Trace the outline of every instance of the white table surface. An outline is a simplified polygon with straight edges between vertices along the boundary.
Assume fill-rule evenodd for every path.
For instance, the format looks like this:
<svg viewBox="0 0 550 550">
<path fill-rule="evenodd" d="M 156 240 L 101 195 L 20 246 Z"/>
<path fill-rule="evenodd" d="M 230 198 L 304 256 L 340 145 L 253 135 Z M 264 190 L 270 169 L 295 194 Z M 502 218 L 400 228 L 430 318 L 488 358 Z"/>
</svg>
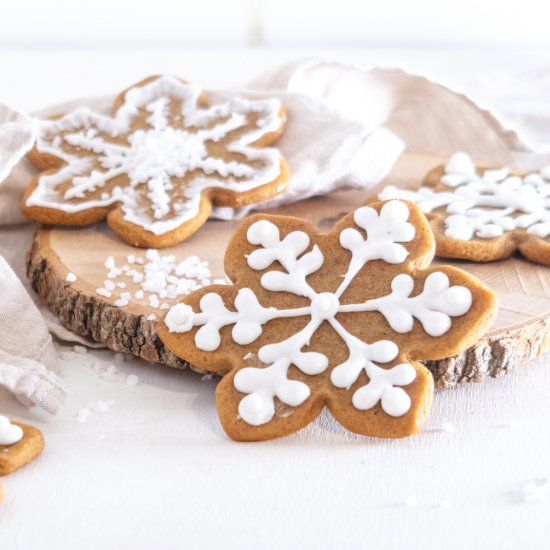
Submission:
<svg viewBox="0 0 550 550">
<path fill-rule="evenodd" d="M 127 358 L 123 363 L 107 350 L 78 354 L 70 351 L 60 363 L 61 374 L 72 393 L 62 411 L 55 417 L 22 407 L 11 395 L 0 390 L 0 412 L 35 425 L 44 431 L 47 445 L 42 457 L 4 480 L 5 498 L 0 507 L 0 550 L 196 549 L 341 548 L 471 548 L 528 549 L 550 548 L 550 490 L 524 494 L 524 486 L 550 480 L 550 375 L 549 357 L 520 366 L 504 378 L 437 392 L 429 419 L 422 433 L 404 440 L 386 441 L 350 436 L 325 414 L 304 431 L 284 439 L 256 444 L 234 443 L 225 437 L 218 422 L 214 402 L 215 380 Z M 0 50 L 0 100 L 22 109 L 32 110 L 75 97 L 113 92 L 150 73 L 176 73 L 207 86 L 237 85 L 273 65 L 296 57 L 321 53 L 350 60 L 401 66 L 471 92 L 483 104 L 493 104 L 511 120 L 519 112 L 494 82 L 514 82 L 515 75 L 550 71 L 550 52 L 451 51 L 447 52 L 385 50 L 321 52 L 311 51 L 153 51 L 145 52 Z M 114 402 L 107 413 L 92 413 L 84 424 L 75 420 L 80 407 L 97 400 Z M 133 388 L 125 384 L 127 374 L 138 374 L 140 383 Z M 116 365 L 116 374 L 105 374 L 110 363 Z M 536 96 L 526 103 L 549 101 Z M 545 138 L 533 131 L 542 144 Z"/>
</svg>

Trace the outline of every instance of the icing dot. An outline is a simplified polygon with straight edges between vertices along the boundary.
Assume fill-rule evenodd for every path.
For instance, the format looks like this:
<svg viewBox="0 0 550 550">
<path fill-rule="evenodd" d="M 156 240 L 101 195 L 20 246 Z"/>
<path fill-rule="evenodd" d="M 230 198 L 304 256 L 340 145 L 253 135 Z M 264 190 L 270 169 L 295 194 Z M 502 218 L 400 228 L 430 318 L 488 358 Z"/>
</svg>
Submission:
<svg viewBox="0 0 550 550">
<path fill-rule="evenodd" d="M 251 414 L 257 414 L 261 412 L 263 408 L 264 404 L 262 398 L 257 395 L 249 395 L 246 401 L 246 407 L 247 411 Z"/>
<path fill-rule="evenodd" d="M 449 289 L 446 293 L 446 298 L 450 304 L 457 307 L 462 306 L 469 308 L 471 304 L 472 300 L 472 296 L 470 290 L 465 287 L 461 286 L 454 286 Z"/>
<path fill-rule="evenodd" d="M 250 243 L 256 245 L 263 244 L 264 246 L 278 240 L 279 236 L 279 229 L 273 224 L 265 220 L 258 221 L 250 226 L 247 232 L 247 238 Z"/>
<path fill-rule="evenodd" d="M 457 152 L 451 156 L 445 166 L 445 174 L 454 174 L 468 176 L 474 176 L 476 173 L 476 169 L 468 154 L 463 152 Z"/>
<path fill-rule="evenodd" d="M 339 301 L 335 294 L 327 292 L 325 292 L 314 297 L 311 303 L 312 311 L 314 315 L 323 319 L 328 319 L 333 317 L 337 313 L 339 305 Z"/>
<path fill-rule="evenodd" d="M 188 332 L 193 326 L 194 313 L 192 308 L 189 305 L 180 303 L 172 307 L 167 314 L 165 318 L 165 323 L 170 332 L 174 332 L 179 333 Z"/>
<path fill-rule="evenodd" d="M 16 443 L 22 439 L 24 434 L 22 428 L 12 423 L 8 418 L 4 416 L 0 416 L 0 445 L 12 445 Z"/>
</svg>

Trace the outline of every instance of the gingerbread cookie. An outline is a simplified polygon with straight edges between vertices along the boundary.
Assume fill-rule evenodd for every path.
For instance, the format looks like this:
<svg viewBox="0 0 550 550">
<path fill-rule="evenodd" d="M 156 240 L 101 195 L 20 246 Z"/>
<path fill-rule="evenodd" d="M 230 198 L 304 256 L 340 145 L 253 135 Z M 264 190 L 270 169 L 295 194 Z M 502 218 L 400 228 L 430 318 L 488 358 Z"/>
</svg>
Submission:
<svg viewBox="0 0 550 550">
<path fill-rule="evenodd" d="M 13 472 L 31 461 L 40 454 L 44 447 L 44 440 L 42 434 L 37 428 L 16 422 L 11 422 L 6 416 L 0 416 L 0 476 L 11 474 Z"/>
<path fill-rule="evenodd" d="M 285 122 L 285 110 L 278 99 L 256 100 L 237 98 L 225 103 L 208 106 L 205 94 L 196 86 L 172 77 L 151 77 L 125 90 L 114 103 L 111 116 L 104 116 L 84 107 L 53 120 L 39 122 L 36 146 L 28 157 L 43 172 L 32 181 L 25 195 L 22 206 L 23 213 L 31 219 L 48 224 L 81 225 L 94 223 L 104 218 L 123 239 L 133 245 L 159 248 L 176 244 L 198 229 L 209 216 L 213 205 L 237 207 L 270 199 L 286 189 L 287 167 L 278 150 L 270 147 L 282 133 Z"/>
<path fill-rule="evenodd" d="M 426 219 L 414 204 L 396 200 L 362 207 L 342 219 L 328 234 L 321 234 L 312 223 L 292 217 L 256 215 L 245 220 L 232 237 L 225 254 L 225 270 L 233 285 L 213 285 L 195 292 L 170 309 L 157 331 L 167 347 L 179 356 L 213 373 L 225 375 L 217 387 L 218 410 L 224 429 L 231 438 L 239 440 L 262 440 L 289 434 L 309 424 L 326 405 L 341 424 L 355 433 L 381 437 L 404 437 L 419 430 L 430 408 L 433 386 L 431 373 L 417 361 L 438 359 L 458 354 L 474 343 L 490 324 L 495 312 L 495 297 L 491 290 L 469 274 L 450 266 L 427 269 L 434 255 L 434 241 Z"/>
<path fill-rule="evenodd" d="M 524 257 L 539 263 L 550 265 L 550 167 L 544 168 L 540 172 L 521 175 L 511 173 L 508 168 L 492 169 L 477 169 L 466 153 L 455 153 L 444 166 L 439 166 L 428 173 L 421 187 L 416 192 L 388 186 L 378 195 L 378 199 L 386 200 L 400 198 L 415 202 L 428 217 L 436 239 L 438 256 L 486 262 L 510 257 L 517 249 Z"/>
</svg>

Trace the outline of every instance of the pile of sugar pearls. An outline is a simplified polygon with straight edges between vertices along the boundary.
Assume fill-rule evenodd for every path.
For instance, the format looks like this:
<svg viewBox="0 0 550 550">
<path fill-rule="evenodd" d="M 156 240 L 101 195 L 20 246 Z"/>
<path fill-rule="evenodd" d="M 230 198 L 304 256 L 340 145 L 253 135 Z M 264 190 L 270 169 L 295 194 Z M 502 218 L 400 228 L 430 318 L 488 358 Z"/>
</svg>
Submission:
<svg viewBox="0 0 550 550">
<path fill-rule="evenodd" d="M 125 290 L 127 283 L 116 279 L 125 277 L 142 288 L 133 294 L 134 299 L 142 300 L 146 297 L 151 308 L 169 310 L 170 304 L 164 300 L 173 301 L 184 295 L 211 284 L 228 284 L 229 280 L 219 278 L 212 280 L 207 261 L 201 259 L 197 256 L 188 256 L 177 264 L 175 255 L 161 256 L 157 249 L 148 249 L 145 254 L 145 258 L 131 254 L 126 257 L 127 264 L 118 267 L 112 255 L 108 257 L 104 264 L 107 270 L 106 279 L 103 283 L 103 287 L 96 290 L 98 295 L 110 298 L 116 292 L 121 291 L 115 303 L 116 307 L 125 307 L 132 298 L 132 293 Z M 150 320 L 154 320 L 154 315 L 149 315 Z"/>
</svg>

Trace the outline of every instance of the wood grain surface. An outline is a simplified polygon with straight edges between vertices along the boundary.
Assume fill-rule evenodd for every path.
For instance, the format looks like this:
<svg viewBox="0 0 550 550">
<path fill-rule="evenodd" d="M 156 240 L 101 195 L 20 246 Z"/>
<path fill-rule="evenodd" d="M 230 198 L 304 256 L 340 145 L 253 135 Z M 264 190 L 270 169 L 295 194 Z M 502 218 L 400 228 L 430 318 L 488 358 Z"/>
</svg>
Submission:
<svg viewBox="0 0 550 550">
<path fill-rule="evenodd" d="M 173 367 L 199 369 L 178 358 L 166 349 L 156 334 L 154 321 L 146 319 L 152 313 L 159 318 L 166 312 L 151 307 L 145 296 L 141 301 L 133 297 L 127 306 L 119 307 L 113 305 L 121 292 L 114 293 L 111 298 L 100 297 L 96 292 L 106 278 L 105 260 L 112 255 L 118 265 L 125 265 L 128 254 L 142 253 L 124 242 L 103 223 L 83 228 L 42 228 L 37 231 L 28 259 L 28 276 L 34 289 L 67 329 L 102 343 L 116 351 L 128 353 Z M 478 344 L 459 356 L 427 363 L 439 387 L 448 387 L 464 382 L 478 382 L 489 376 L 496 378 L 515 366 L 540 355 L 550 347 L 550 280 L 548 268 L 515 256 L 508 260 L 483 264 L 447 260 L 443 262 L 457 265 L 483 280 L 493 288 L 499 300 L 498 315 L 490 331 Z M 218 221 L 212 220 L 188 240 L 172 248 L 162 250 L 161 255 L 174 255 L 179 262 L 189 255 L 197 255 L 208 262 L 213 278 L 223 277 L 223 257 L 226 243 L 240 221 Z M 362 190 L 347 190 L 279 207 L 269 212 L 308 218 L 324 230 L 328 230 L 340 217 L 365 201 L 370 193 Z M 405 187 L 416 186 L 428 169 L 445 160 L 437 156 L 404 154 L 384 182 Z M 141 286 L 125 279 L 127 287 L 123 290 L 134 294 Z M 67 273 L 74 273 L 78 278 L 73 284 L 66 281 Z M 170 306 L 178 300 L 165 300 Z"/>
</svg>

